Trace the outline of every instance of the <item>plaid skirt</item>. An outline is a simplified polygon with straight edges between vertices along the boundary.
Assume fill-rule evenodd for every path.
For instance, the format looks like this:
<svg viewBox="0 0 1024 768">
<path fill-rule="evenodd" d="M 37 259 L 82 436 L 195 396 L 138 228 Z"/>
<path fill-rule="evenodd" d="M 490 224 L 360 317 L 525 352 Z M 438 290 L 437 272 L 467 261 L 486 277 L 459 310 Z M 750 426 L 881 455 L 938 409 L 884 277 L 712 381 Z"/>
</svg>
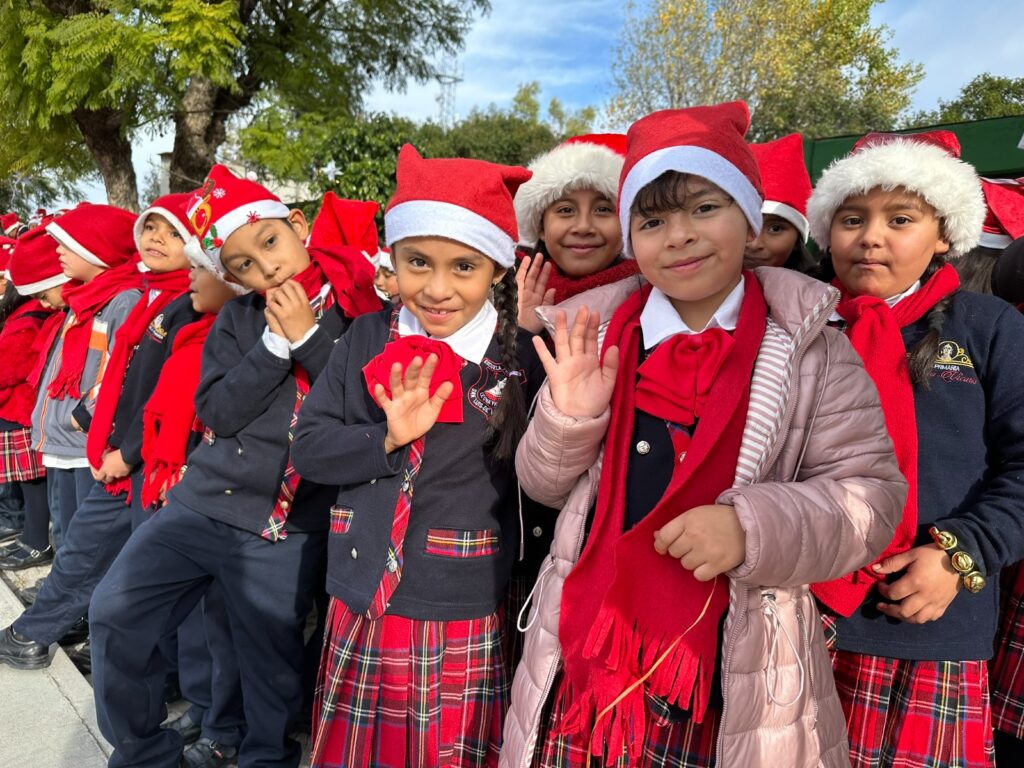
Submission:
<svg viewBox="0 0 1024 768">
<path fill-rule="evenodd" d="M 42 463 L 40 454 L 36 451 L 32 450 L 31 429 L 26 427 L 16 429 L 0 431 L 0 483 L 26 482 L 38 479 L 45 476 L 45 469 Z"/>
<path fill-rule="evenodd" d="M 639 768 L 714 768 L 720 712 L 709 709 L 702 724 L 697 724 L 659 698 L 647 695 L 648 713 Z M 546 727 L 542 728 L 534 761 L 535 768 L 587 768 L 586 737 L 554 734 L 554 730 L 562 715 L 555 704 L 550 706 Z M 631 768 L 628 755 L 624 754 L 615 759 L 606 761 L 595 755 L 590 765 L 594 768 Z M 549 697 L 549 702 L 564 700 L 558 693 Z M 560 677 L 552 690 L 559 691 L 562 682 Z"/>
<path fill-rule="evenodd" d="M 836 686 L 846 718 L 853 768 L 992 768 L 994 764 L 993 734 L 989 702 L 987 666 L 985 661 L 912 661 L 834 650 L 832 656 Z"/>
<path fill-rule="evenodd" d="M 497 612 L 481 619 L 461 621 L 423 621 L 388 615 L 374 620 L 352 613 L 341 601 L 331 597 L 314 709 L 313 766 L 320 768 L 443 768 L 491 768 L 497 764 L 510 688 L 503 653 L 503 620 Z"/>
<path fill-rule="evenodd" d="M 1024 562 L 1003 571 L 1002 577 L 1001 608 L 1000 621 L 995 640 L 995 655 L 989 666 L 990 675 L 992 716 L 994 729 L 1024 740 Z"/>
</svg>

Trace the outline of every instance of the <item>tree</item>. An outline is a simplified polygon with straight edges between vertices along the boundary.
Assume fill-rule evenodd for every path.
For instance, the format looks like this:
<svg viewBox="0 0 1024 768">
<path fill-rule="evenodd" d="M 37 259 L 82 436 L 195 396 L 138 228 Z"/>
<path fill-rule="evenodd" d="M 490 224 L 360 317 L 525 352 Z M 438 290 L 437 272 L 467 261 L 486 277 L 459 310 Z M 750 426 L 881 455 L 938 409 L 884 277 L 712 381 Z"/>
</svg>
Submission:
<svg viewBox="0 0 1024 768">
<path fill-rule="evenodd" d="M 614 96 L 607 108 L 612 121 L 627 123 L 651 111 L 743 99 L 753 111 L 750 138 L 764 141 L 796 130 L 814 136 L 890 128 L 909 105 L 912 91 L 923 75 L 920 65 L 900 62 L 896 51 L 886 45 L 891 34 L 886 27 L 871 27 L 870 10 L 878 0 L 655 0 L 646 14 L 631 3 L 613 65 Z"/>
<path fill-rule="evenodd" d="M 951 101 L 939 100 L 938 110 L 920 112 L 908 121 L 910 126 L 920 126 L 969 121 L 1000 117 L 1024 115 L 1024 78 L 1009 78 L 984 73 L 974 78 L 962 88 L 958 97 Z"/>
<path fill-rule="evenodd" d="M 172 124 L 175 138 L 171 162 L 171 189 L 179 192 L 196 186 L 215 159 L 229 119 L 270 93 L 289 108 L 335 116 L 356 111 L 370 83 L 379 82 L 390 88 L 401 88 L 408 78 L 424 80 L 433 73 L 428 59 L 441 51 L 454 51 L 461 45 L 474 12 L 487 9 L 487 0 L 351 0 L 347 2 L 316 0 L 93 0 L 8 0 L 0 19 L 0 111 L 11 112 L 26 130 L 54 131 L 85 145 L 103 178 L 111 202 L 137 208 L 137 183 L 131 161 L 131 137 L 140 130 Z M 63 167 L 60 155 L 47 157 L 50 167 Z"/>
</svg>

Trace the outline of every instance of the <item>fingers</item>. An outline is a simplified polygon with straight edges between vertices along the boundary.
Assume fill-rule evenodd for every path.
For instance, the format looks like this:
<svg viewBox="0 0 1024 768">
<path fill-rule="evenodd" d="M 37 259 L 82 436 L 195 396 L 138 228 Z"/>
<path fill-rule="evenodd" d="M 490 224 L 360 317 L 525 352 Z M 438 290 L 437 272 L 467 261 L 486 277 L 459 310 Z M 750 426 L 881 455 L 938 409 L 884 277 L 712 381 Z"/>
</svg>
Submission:
<svg viewBox="0 0 1024 768">
<path fill-rule="evenodd" d="M 454 390 L 454 384 L 450 381 L 444 381 L 437 389 L 430 399 L 430 405 L 439 412 Z"/>
<path fill-rule="evenodd" d="M 655 533 L 654 544 L 656 551 L 660 554 L 668 554 L 672 545 L 685 533 L 685 521 L 681 515 L 674 518 L 664 525 Z"/>
<path fill-rule="evenodd" d="M 617 375 L 619 364 L 619 350 L 618 346 L 611 346 L 606 350 L 602 366 L 602 377 L 605 384 L 610 388 L 614 385 Z"/>
<path fill-rule="evenodd" d="M 587 307 L 583 306 L 578 311 L 574 320 L 569 339 L 569 353 L 574 356 L 585 354 L 588 331 L 588 323 L 591 315 Z"/>
<path fill-rule="evenodd" d="M 880 574 L 889 574 L 904 570 L 908 565 L 916 559 L 912 549 L 889 557 L 872 566 L 873 571 Z"/>
<path fill-rule="evenodd" d="M 539 273 L 534 286 L 534 291 L 546 297 L 549 292 L 547 288 L 552 272 L 552 263 L 543 263 L 543 257 L 540 257 L 544 267 L 538 271 Z M 554 289 L 551 290 L 552 299 L 554 294 Z"/>
<path fill-rule="evenodd" d="M 597 355 L 599 351 L 598 346 L 598 340 L 600 324 L 600 313 L 596 311 L 589 314 L 585 328 L 584 343 L 584 353 L 587 354 Z"/>
<path fill-rule="evenodd" d="M 415 385 L 423 389 L 428 389 L 439 361 L 438 355 L 431 353 L 418 373 Z M 408 389 L 412 389 L 414 385 L 410 383 L 407 376 L 406 385 Z M 413 362 L 419 361 L 418 356 Z"/>
<path fill-rule="evenodd" d="M 529 277 L 529 273 L 532 261 L 531 256 L 524 256 L 519 265 L 515 273 L 515 278 L 521 304 L 523 300 L 523 295 L 527 289 L 527 284 Z"/>
<path fill-rule="evenodd" d="M 549 306 L 554 305 L 555 301 L 555 296 L 556 292 L 554 288 L 545 291 L 544 296 L 542 302 L 541 302 L 543 306 Z"/>
<path fill-rule="evenodd" d="M 890 584 L 880 583 L 877 587 L 879 592 L 886 600 L 895 601 L 900 601 L 920 591 L 911 576 L 907 575 Z"/>
<path fill-rule="evenodd" d="M 382 384 L 379 383 L 374 386 L 373 396 L 379 407 L 387 413 L 391 405 L 391 401 L 387 395 L 387 391 Z"/>
<path fill-rule="evenodd" d="M 933 612 L 929 603 L 920 597 L 916 596 L 898 603 L 880 603 L 876 606 L 880 612 L 888 616 L 905 622 L 918 624 L 933 620 Z"/>
<path fill-rule="evenodd" d="M 397 399 L 404 392 L 402 370 L 401 364 L 396 362 L 392 366 L 389 378 L 389 382 L 392 400 Z"/>
<path fill-rule="evenodd" d="M 548 349 L 542 337 L 538 336 L 534 336 L 532 340 L 535 350 L 544 368 L 546 374 L 550 379 L 557 370 L 557 362 Z"/>
<path fill-rule="evenodd" d="M 555 356 L 559 361 L 566 359 L 570 356 L 570 352 L 567 328 L 567 316 L 565 311 L 560 310 L 555 312 L 555 332 L 554 336 Z"/>
</svg>

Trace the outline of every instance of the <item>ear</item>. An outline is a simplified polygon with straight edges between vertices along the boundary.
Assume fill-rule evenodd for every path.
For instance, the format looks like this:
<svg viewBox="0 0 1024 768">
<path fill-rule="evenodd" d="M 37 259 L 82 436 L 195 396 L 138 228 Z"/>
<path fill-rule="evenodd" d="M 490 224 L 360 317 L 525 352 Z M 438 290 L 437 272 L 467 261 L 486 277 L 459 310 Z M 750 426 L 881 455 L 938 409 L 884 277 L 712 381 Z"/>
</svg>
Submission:
<svg viewBox="0 0 1024 768">
<path fill-rule="evenodd" d="M 940 227 L 940 236 L 936 243 L 935 250 L 935 254 L 946 255 L 950 250 L 951 246 L 948 240 L 942 232 Z"/>
<path fill-rule="evenodd" d="M 497 268 L 495 272 L 491 282 L 492 286 L 498 285 L 504 278 L 508 270 L 507 268 Z"/>
<path fill-rule="evenodd" d="M 309 227 L 305 215 L 301 210 L 296 208 L 289 211 L 287 219 L 289 224 L 301 240 L 305 241 L 309 234 Z"/>
</svg>

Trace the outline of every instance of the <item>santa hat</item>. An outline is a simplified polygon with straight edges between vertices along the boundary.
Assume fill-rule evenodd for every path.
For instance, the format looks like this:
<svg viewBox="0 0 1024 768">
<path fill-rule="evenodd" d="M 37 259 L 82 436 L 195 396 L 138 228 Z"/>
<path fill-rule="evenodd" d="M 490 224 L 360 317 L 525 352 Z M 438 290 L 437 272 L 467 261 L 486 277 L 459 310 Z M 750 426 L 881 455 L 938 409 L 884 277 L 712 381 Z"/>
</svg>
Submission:
<svg viewBox="0 0 1024 768">
<path fill-rule="evenodd" d="M 220 256 L 222 246 L 237 229 L 247 224 L 254 224 L 264 219 L 286 219 L 290 213 L 289 208 L 267 189 L 253 180 L 238 177 L 223 165 L 217 164 L 212 167 L 202 187 L 191 194 L 187 209 L 188 218 L 197 238 L 186 244 L 186 252 L 194 263 L 201 263 L 205 257 L 211 271 L 224 278 L 225 272 Z"/>
<path fill-rule="evenodd" d="M 1000 250 L 1005 249 L 1014 240 L 1024 235 L 1024 178 L 1014 179 L 998 179 L 980 178 L 987 208 L 987 213 L 978 245 L 988 248 Z"/>
<path fill-rule="evenodd" d="M 627 257 L 632 258 L 629 231 L 630 212 L 634 201 L 642 188 L 669 171 L 702 177 L 719 187 L 735 200 L 755 233 L 760 232 L 762 221 L 761 209 L 763 197 L 757 164 L 743 137 L 750 125 L 749 110 L 743 101 L 735 101 L 717 105 L 655 112 L 635 122 L 627 132 L 627 152 L 621 177 L 618 206 Z"/>
<path fill-rule="evenodd" d="M 47 231 L 47 224 L 43 224 L 26 232 L 17 240 L 7 268 L 10 280 L 22 296 L 29 296 L 67 283 L 71 279 L 64 274 L 57 253 L 57 244 Z"/>
<path fill-rule="evenodd" d="M 105 269 L 118 266 L 135 258 L 137 252 L 133 233 L 137 215 L 128 211 L 111 205 L 92 204 L 84 202 L 46 225 L 46 231 L 61 244 L 92 265 Z"/>
<path fill-rule="evenodd" d="M 0 215 L 0 229 L 5 237 L 14 237 L 18 230 L 23 226 L 17 213 L 10 212 L 5 214 Z"/>
<path fill-rule="evenodd" d="M 548 152 L 535 158 L 527 167 L 533 174 L 530 180 L 520 186 L 514 200 L 519 232 L 519 243 L 532 248 L 538 245 L 543 216 L 548 207 L 567 193 L 580 190 L 595 190 L 614 204 L 617 198 L 618 184 L 626 150 L 626 137 L 622 134 L 589 134 L 571 138 Z"/>
<path fill-rule="evenodd" d="M 849 155 L 834 161 L 826 168 L 807 205 L 812 237 L 822 248 L 829 245 L 832 218 L 843 202 L 851 197 L 867 194 L 871 189 L 880 188 L 889 191 L 899 187 L 919 196 L 935 209 L 942 222 L 942 232 L 950 245 L 949 258 L 956 258 L 968 252 L 978 244 L 986 209 L 980 181 L 974 168 L 960 159 L 960 146 L 955 134 L 947 130 L 906 135 L 871 133 L 859 140 Z"/>
<path fill-rule="evenodd" d="M 152 214 L 160 215 L 174 228 L 186 243 L 195 238 L 195 234 L 188 219 L 187 210 L 188 203 L 191 199 L 191 195 L 187 193 L 172 193 L 158 198 L 146 209 L 140 214 L 135 222 L 133 232 L 136 249 L 141 252 L 141 237 L 144 231 L 146 219 Z"/>
<path fill-rule="evenodd" d="M 378 252 L 375 262 L 375 266 L 383 268 L 394 273 L 395 270 L 393 262 L 391 249 L 387 247 L 382 247 Z"/>
<path fill-rule="evenodd" d="M 9 279 L 9 275 L 7 271 L 10 258 L 14 248 L 17 244 L 17 240 L 13 238 L 5 236 L 0 236 L 0 278 Z"/>
<path fill-rule="evenodd" d="M 515 251 L 518 234 L 513 199 L 519 187 L 531 178 L 531 173 L 524 168 L 500 165 L 473 159 L 423 159 L 412 145 L 406 144 L 399 153 L 396 173 L 397 183 L 395 192 L 386 209 L 385 224 L 388 246 L 408 237 L 442 237 L 462 243 L 488 256 L 502 267 L 511 268 L 515 262 Z"/>
<path fill-rule="evenodd" d="M 764 200 L 761 213 L 780 217 L 796 227 L 805 243 L 809 235 L 809 225 L 806 216 L 807 201 L 813 191 L 804 158 L 803 139 L 798 132 L 770 142 L 749 145 L 757 163 L 764 191 Z"/>
<path fill-rule="evenodd" d="M 361 251 L 374 267 L 378 266 L 380 249 L 375 217 L 380 208 L 376 202 L 343 199 L 338 197 L 333 191 L 328 191 L 323 198 L 320 210 L 313 222 L 308 242 L 309 246 L 351 246 Z"/>
</svg>

